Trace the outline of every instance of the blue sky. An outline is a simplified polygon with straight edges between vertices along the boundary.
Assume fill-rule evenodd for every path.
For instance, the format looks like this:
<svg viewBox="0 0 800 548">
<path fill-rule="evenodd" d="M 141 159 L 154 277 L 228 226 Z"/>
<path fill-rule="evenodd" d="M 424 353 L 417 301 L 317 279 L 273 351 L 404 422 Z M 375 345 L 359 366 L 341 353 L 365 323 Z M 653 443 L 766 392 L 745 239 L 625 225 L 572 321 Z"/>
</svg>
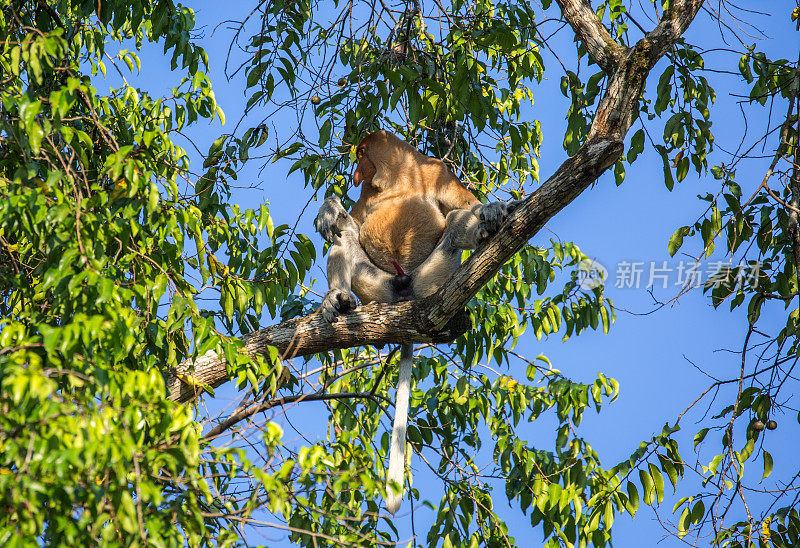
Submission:
<svg viewBox="0 0 800 548">
<path fill-rule="evenodd" d="M 710 176 L 699 179 L 693 170 L 671 193 L 664 187 L 660 157 L 646 150 L 634 166 L 628 166 L 624 184 L 618 188 L 608 173 L 557 216 L 530 243 L 548 245 L 551 238 L 574 242 L 610 271 L 605 293 L 617 306 L 617 321 L 608 335 L 589 331 L 562 344 L 560 335 L 538 342 L 530 331 L 520 341 L 517 349 L 530 358 L 545 353 L 554 365 L 572 379 L 592 382 L 599 371 L 621 383 L 621 397 L 598 414 L 586 413 L 579 432 L 592 443 L 607 468 L 629 456 L 641 442 L 660 432 L 665 422 L 672 423 L 710 382 L 698 368 L 724 376 L 734 376 L 738 357 L 723 350 L 740 348 L 747 323 L 741 311 L 714 310 L 698 288 L 687 293 L 674 304 L 658 309 L 646 288 L 651 262 L 660 267 L 664 260 L 674 269 L 684 257 L 669 258 L 666 241 L 677 227 L 694 223 L 704 209 L 696 195 L 718 190 Z M 218 23 L 225 19 L 241 19 L 254 5 L 250 2 L 199 2 L 192 3 L 204 35 L 199 41 L 209 54 L 215 93 L 229 120 L 223 131 L 230 132 L 242 114 L 246 100 L 241 77 L 227 83 L 222 71 L 231 33 Z M 261 188 L 235 190 L 232 201 L 248 208 L 269 200 L 275 224 L 293 224 L 310 194 L 297 173 L 287 176 L 288 162 L 265 165 L 254 160 L 239 177 L 243 185 Z M 545 179 L 567 157 L 561 146 L 568 104 L 558 90 L 561 69 L 546 55 L 548 80 L 536 91 L 530 117 L 541 120 L 544 134 L 540 172 Z M 744 126 L 733 94 L 744 90 L 733 76 L 714 80 L 718 100 L 711 113 L 718 145 L 735 150 Z M 795 58 L 800 42 L 786 15 L 794 5 L 793 1 L 758 3 L 763 8 L 781 14 L 773 18 L 752 16 L 771 38 L 757 43 L 772 58 Z M 615 546 L 679 546 L 677 539 L 667 538 L 653 511 L 642 506 L 636 520 L 619 517 L 613 528 Z M 143 71 L 133 84 L 160 95 L 179 83 L 160 48 L 147 47 L 141 54 Z M 765 446 L 776 456 L 776 474 L 787 463 L 777 458 L 795 446 L 799 428 L 793 417 L 784 417 L 776 434 L 766 436 Z M 638 289 L 615 287 L 618 265 L 623 262 L 643 262 L 642 283 Z M 768 160 L 742 166 L 736 178 L 748 196 L 762 178 Z M 702 14 L 689 33 L 690 42 L 718 44 L 718 29 Z M 691 442 L 701 412 L 692 412 L 681 421 L 684 429 L 680 436 L 683 458 L 692 459 Z M 552 444 L 554 423 L 544 420 L 524 431 L 528 442 Z M 304 419 L 325 411 L 320 405 L 305 404 L 292 410 L 292 425 L 312 429 L 314 421 Z M 203 151 L 221 132 L 217 122 L 192 128 L 192 136 Z M 521 545 L 530 533 L 529 518 L 509 511 L 512 533 Z M 229 386 L 204 402 L 212 414 L 237 398 L 237 392 Z M 655 288 L 654 296 L 665 303 L 678 294 L 676 270 L 670 272 L 668 289 Z M 322 241 L 312 230 L 313 210 L 301 219 L 298 230 L 313 238 L 321 257 Z M 724 60 L 727 69 L 736 70 L 735 57 L 710 54 L 705 58 L 708 66 Z M 283 546 L 281 531 L 273 531 L 265 539 L 256 534 L 251 541 Z M 324 292 L 324 260 L 319 260 L 312 274 L 318 280 L 317 291 Z M 675 499 L 668 496 L 658 511 L 662 519 L 677 519 L 670 513 Z M 762 133 L 766 123 L 761 114 L 750 120 L 753 134 Z M 696 477 L 683 482 L 679 492 L 683 495 L 696 491 Z M 295 117 L 291 113 L 271 121 L 277 126 L 296 123 Z M 562 60 L 574 58 L 572 43 L 564 39 Z M 781 309 L 765 311 L 766 320 L 784 321 Z M 400 520 L 401 540 L 411 533 L 407 517 Z M 285 427 L 287 439 L 297 436 L 281 416 L 275 419 Z M 717 149 L 713 162 L 726 161 L 726 156 Z M 701 453 L 700 464 L 707 464 L 712 452 Z M 529 545 L 538 545 L 541 533 L 536 530 Z M 321 432 L 302 432 L 312 439 L 325 435 Z M 502 491 L 496 493 L 496 505 L 504 505 Z M 524 379 L 524 367 L 509 373 Z M 687 242 L 685 251 L 698 252 L 697 246 Z M 760 477 L 760 462 L 749 465 Z M 720 251 L 709 260 L 725 260 Z M 766 154 L 772 154 L 774 143 L 768 143 Z M 653 70 L 656 79 L 665 65 Z M 649 128 L 664 127 L 653 121 Z M 437 503 L 438 494 L 428 497 Z M 708 444 L 716 450 L 718 441 Z"/>
</svg>

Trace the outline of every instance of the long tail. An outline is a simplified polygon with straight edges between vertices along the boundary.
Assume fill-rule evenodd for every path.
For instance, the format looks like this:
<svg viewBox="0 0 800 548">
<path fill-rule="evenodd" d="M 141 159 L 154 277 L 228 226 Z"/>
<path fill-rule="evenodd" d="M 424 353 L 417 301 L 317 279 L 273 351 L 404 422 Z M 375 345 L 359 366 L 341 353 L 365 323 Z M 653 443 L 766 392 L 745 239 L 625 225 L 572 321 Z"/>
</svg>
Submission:
<svg viewBox="0 0 800 548">
<path fill-rule="evenodd" d="M 413 346 L 405 343 L 401 348 L 401 355 L 399 365 L 399 374 L 396 394 L 395 413 L 391 440 L 388 471 L 387 476 L 387 496 L 386 505 L 389 512 L 394 515 L 399 508 L 403 497 L 405 458 L 405 448 L 408 413 L 413 351 Z M 390 485 L 393 481 L 399 484 L 401 489 L 397 494 L 393 494 Z"/>
</svg>

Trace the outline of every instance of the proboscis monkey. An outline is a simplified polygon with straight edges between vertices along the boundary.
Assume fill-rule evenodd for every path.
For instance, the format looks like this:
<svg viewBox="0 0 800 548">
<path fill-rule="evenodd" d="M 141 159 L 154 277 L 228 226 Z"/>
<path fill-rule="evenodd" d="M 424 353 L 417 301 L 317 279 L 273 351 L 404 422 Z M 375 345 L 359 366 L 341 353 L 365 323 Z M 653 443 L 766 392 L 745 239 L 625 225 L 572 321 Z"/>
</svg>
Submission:
<svg viewBox="0 0 800 548">
<path fill-rule="evenodd" d="M 357 147 L 358 164 L 353 176 L 354 185 L 362 185 L 361 196 L 348 214 L 337 197 L 328 198 L 323 202 L 315 222 L 317 230 L 331 244 L 327 269 L 329 289 L 323 300 L 321 311 L 326 320 L 333 323 L 337 316 L 356 308 L 352 292 L 364 303 L 375 301 L 390 303 L 432 295 L 459 267 L 462 249 L 473 249 L 497 231 L 517 202 L 481 204 L 449 170 L 441 160 L 427 157 L 393 134 L 385 131 L 377 131 L 365 137 Z M 404 344 L 401 348 L 394 420 L 387 476 L 387 508 L 393 515 L 400 506 L 404 481 L 405 443 L 413 352 L 412 345 Z M 402 489 L 395 493 L 390 486 L 395 481 Z"/>
</svg>

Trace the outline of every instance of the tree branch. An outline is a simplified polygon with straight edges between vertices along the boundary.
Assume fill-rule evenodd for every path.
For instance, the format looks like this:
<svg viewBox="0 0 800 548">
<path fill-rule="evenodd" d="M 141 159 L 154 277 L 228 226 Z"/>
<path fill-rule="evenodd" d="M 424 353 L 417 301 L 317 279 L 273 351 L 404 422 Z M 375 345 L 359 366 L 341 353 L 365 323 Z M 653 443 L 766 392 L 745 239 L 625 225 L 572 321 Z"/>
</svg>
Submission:
<svg viewBox="0 0 800 548">
<path fill-rule="evenodd" d="M 463 310 L 438 330 L 421 330 L 421 301 L 410 301 L 391 305 L 375 303 L 358 307 L 355 311 L 341 317 L 333 324 L 329 324 L 319 313 L 293 319 L 243 336 L 244 351 L 250 355 L 265 354 L 268 346 L 276 347 L 283 359 L 287 359 L 340 349 L 369 345 L 383 345 L 389 343 L 443 343 L 452 341 L 471 327 L 468 316 Z M 188 360 L 167 373 L 167 389 L 172 400 L 184 402 L 191 401 L 197 397 L 197 389 L 180 380 L 180 376 L 189 375 L 197 382 L 216 387 L 229 380 L 224 360 L 212 350 L 194 360 Z"/>
<path fill-rule="evenodd" d="M 703 3 L 703 0 L 673 0 L 672 7 L 664 12 L 658 25 L 643 38 L 632 47 L 625 50 L 615 73 L 611 76 L 607 89 L 600 102 L 588 135 L 589 140 L 596 137 L 614 138 L 622 140 L 638 114 L 638 104 L 644 89 L 646 79 L 653 67 L 673 46 L 693 20 Z"/>
<path fill-rule="evenodd" d="M 586 48 L 591 59 L 600 66 L 606 74 L 611 75 L 616 72 L 622 57 L 627 49 L 612 38 L 607 28 L 603 25 L 590 5 L 582 0 L 556 0 L 561 10 L 563 16 Z"/>
<path fill-rule="evenodd" d="M 672 0 L 670 8 L 663 13 L 659 23 L 643 40 L 649 41 L 650 55 L 653 64 L 670 50 L 689 26 L 705 1 L 703 0 Z"/>
<path fill-rule="evenodd" d="M 293 396 L 287 396 L 254 403 L 236 410 L 229 416 L 223 420 L 202 437 L 206 440 L 211 440 L 222 434 L 238 422 L 260 412 L 268 410 L 275 407 L 299 402 L 324 401 L 340 399 L 349 399 L 360 398 L 371 399 L 379 403 L 383 398 L 370 392 L 344 392 L 325 394 L 326 393 L 304 394 Z"/>
</svg>

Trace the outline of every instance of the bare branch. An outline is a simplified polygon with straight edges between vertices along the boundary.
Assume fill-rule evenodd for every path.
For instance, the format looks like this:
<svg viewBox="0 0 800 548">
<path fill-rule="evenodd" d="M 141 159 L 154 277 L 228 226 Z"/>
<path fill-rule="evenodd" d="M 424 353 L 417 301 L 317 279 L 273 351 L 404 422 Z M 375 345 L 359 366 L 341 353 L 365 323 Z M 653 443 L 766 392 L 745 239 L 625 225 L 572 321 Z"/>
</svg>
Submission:
<svg viewBox="0 0 800 548">
<path fill-rule="evenodd" d="M 581 0 L 556 0 L 564 17 L 570 25 L 587 50 L 591 59 L 599 65 L 606 74 L 610 75 L 616 72 L 626 48 L 614 40 L 606 28 L 599 19 L 588 3 Z"/>
<path fill-rule="evenodd" d="M 325 394 L 321 393 L 282 397 L 254 403 L 251 405 L 238 409 L 233 413 L 222 421 L 202 437 L 207 440 L 211 440 L 222 434 L 238 422 L 259 413 L 275 407 L 303 401 L 309 402 L 314 401 L 326 401 L 330 400 L 362 398 L 378 401 L 382 400 L 382 398 L 371 393 L 361 392 L 346 392 L 342 393 L 335 393 Z"/>
<path fill-rule="evenodd" d="M 671 49 L 680 36 L 685 32 L 704 3 L 704 0 L 673 0 L 669 9 L 664 12 L 659 23 L 643 40 L 649 43 L 649 57 L 653 63 L 650 67 Z"/>
</svg>

